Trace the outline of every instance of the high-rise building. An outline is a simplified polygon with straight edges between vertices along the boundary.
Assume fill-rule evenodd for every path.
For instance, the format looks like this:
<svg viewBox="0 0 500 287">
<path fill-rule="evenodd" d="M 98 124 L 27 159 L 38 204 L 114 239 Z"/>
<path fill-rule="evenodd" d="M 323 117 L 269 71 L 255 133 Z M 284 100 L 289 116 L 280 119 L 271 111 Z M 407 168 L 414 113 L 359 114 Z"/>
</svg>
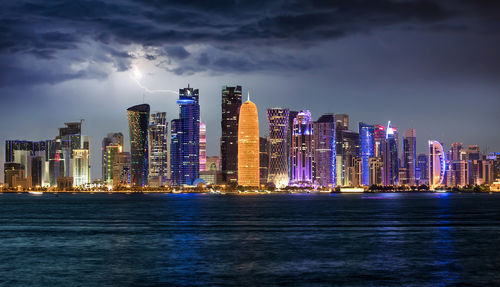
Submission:
<svg viewBox="0 0 500 287">
<path fill-rule="evenodd" d="M 361 175 L 362 179 L 361 184 L 365 186 L 370 185 L 370 158 L 374 157 L 375 153 L 375 136 L 374 132 L 375 130 L 373 125 L 369 125 L 364 123 L 359 123 L 360 150 L 361 162 L 362 167 L 361 170 Z"/>
<path fill-rule="evenodd" d="M 416 177 L 417 180 L 419 185 L 426 184 L 428 184 L 428 156 L 425 154 L 418 154 L 417 158 Z"/>
<path fill-rule="evenodd" d="M 110 133 L 103 139 L 102 144 L 102 180 L 109 185 L 113 185 L 113 170 L 114 156 L 118 153 L 123 151 L 123 134 L 119 132 L 117 133 Z"/>
<path fill-rule="evenodd" d="M 293 123 L 299 112 L 295 111 L 289 110 L 288 122 L 287 139 L 287 149 L 286 156 L 288 163 L 288 178 L 290 183 L 290 181 L 292 177 L 292 164 L 291 157 L 292 143 L 293 127 Z"/>
<path fill-rule="evenodd" d="M 353 172 L 355 161 L 353 160 L 355 157 L 359 157 L 360 145 L 360 137 L 358 133 L 348 130 L 341 130 L 340 133 L 335 133 L 340 135 L 340 139 L 337 139 L 337 144 L 340 140 L 340 147 L 337 151 L 337 184 L 344 186 L 352 186 L 350 179 L 354 177 L 349 175 Z M 338 165 L 340 160 L 340 166 Z"/>
<path fill-rule="evenodd" d="M 175 173 L 178 178 L 175 178 L 174 184 L 181 185 L 190 185 L 194 184 L 195 180 L 199 178 L 199 153 L 200 119 L 199 90 L 191 88 L 189 86 L 179 90 L 179 98 L 177 102 L 180 108 L 179 117 L 177 124 L 176 135 L 177 150 L 174 151 L 174 146 L 171 146 L 171 152 L 172 156 L 177 155 L 179 162 L 171 167 L 173 179 Z"/>
<path fill-rule="evenodd" d="M 126 186 L 131 183 L 130 179 L 131 163 L 131 154 L 128 152 L 121 152 L 117 154 L 114 157 L 112 177 L 113 186 L 121 186 L 119 185 Z"/>
<path fill-rule="evenodd" d="M 171 139 L 170 152 L 171 180 L 174 185 L 179 185 L 180 179 L 180 169 L 181 164 L 180 149 L 179 139 L 180 129 L 180 122 L 177 118 L 171 121 Z"/>
<path fill-rule="evenodd" d="M 241 105 L 239 114 L 238 131 L 238 184 L 241 186 L 250 186 L 257 187 L 260 185 L 259 170 L 259 128 L 258 111 L 256 105 L 250 100 L 248 95 L 248 100 Z"/>
<path fill-rule="evenodd" d="M 313 172 L 314 168 L 313 164 L 314 152 L 314 141 L 313 124 L 311 114 L 307 109 L 299 112 L 293 122 L 292 140 L 291 149 L 291 157 L 290 157 L 292 169 L 292 174 L 291 181 L 292 185 L 301 186 L 309 186 L 313 185 Z"/>
<path fill-rule="evenodd" d="M 148 169 L 149 166 L 148 161 L 148 129 L 150 114 L 150 106 L 147 104 L 142 104 L 131 107 L 127 109 L 128 117 L 130 139 L 131 157 L 131 169 L 130 176 L 131 185 L 136 186 L 144 186 L 148 184 L 148 178 L 149 174 Z"/>
<path fill-rule="evenodd" d="M 237 175 L 238 165 L 237 161 L 238 157 L 238 124 L 240 107 L 242 103 L 242 87 L 240 86 L 231 87 L 227 86 L 222 86 L 222 113 L 221 126 L 222 132 L 220 142 L 220 149 L 222 180 L 227 183 L 233 185 L 237 185 Z"/>
<path fill-rule="evenodd" d="M 33 185 L 41 185 L 43 180 L 46 144 L 44 140 L 38 142 L 34 141 L 14 140 L 5 140 L 5 163 L 20 163 L 24 168 L 24 176 L 27 177 L 31 176 Z"/>
<path fill-rule="evenodd" d="M 480 165 L 479 167 L 481 157 L 480 150 L 478 145 L 469 145 L 467 148 L 466 152 L 467 170 L 468 168 L 467 174 L 468 172 L 468 184 L 475 185 L 479 184 L 479 173 Z"/>
<path fill-rule="evenodd" d="M 430 140 L 428 143 L 429 147 L 428 168 L 429 187 L 432 189 L 443 185 L 443 182 L 445 178 L 446 162 L 444 150 L 442 144 L 434 140 Z"/>
<path fill-rule="evenodd" d="M 336 186 L 336 151 L 335 128 L 335 118 L 333 114 L 324 114 L 314 124 L 313 128 L 314 134 L 314 153 L 315 169 L 314 174 L 315 182 L 320 186 L 332 188 Z"/>
<path fill-rule="evenodd" d="M 65 127 L 59 128 L 59 135 L 53 140 L 46 141 L 46 149 L 44 173 L 44 179 L 42 185 L 47 186 L 58 186 L 58 182 L 64 181 L 67 184 L 71 183 L 75 186 L 83 185 L 91 182 L 90 175 L 90 138 L 81 134 L 83 119 L 79 122 L 73 122 L 65 123 Z"/>
<path fill-rule="evenodd" d="M 199 156 L 199 163 L 200 171 L 206 171 L 207 169 L 207 165 L 206 167 L 207 161 L 207 134 L 206 125 L 204 122 L 200 122 L 200 138 L 199 143 L 200 141 Z"/>
<path fill-rule="evenodd" d="M 151 186 L 164 186 L 167 182 L 169 175 L 168 148 L 168 123 L 166 117 L 166 112 L 158 112 L 150 115 L 149 134 L 149 145 L 148 149 L 149 155 L 149 161 L 148 159 L 149 167 L 148 184 Z"/>
<path fill-rule="evenodd" d="M 268 177 L 269 157 L 269 142 L 267 138 L 265 137 L 260 137 L 259 142 L 259 154 L 260 154 L 259 158 L 260 172 L 260 183 L 261 185 L 265 185 L 269 182 L 267 182 Z"/>
<path fill-rule="evenodd" d="M 378 157 L 373 157 L 369 159 L 370 175 L 370 185 L 381 185 L 383 184 L 382 175 L 383 167 L 383 163 L 382 158 Z"/>
<path fill-rule="evenodd" d="M 282 108 L 274 108 L 270 109 L 267 109 L 267 116 L 269 131 L 269 155 L 268 182 L 274 184 L 275 187 L 279 188 L 283 188 L 287 186 L 289 182 L 288 165 L 288 157 L 289 151 L 288 138 L 289 110 Z"/>
<path fill-rule="evenodd" d="M 374 125 L 374 156 L 377 157 L 382 158 L 382 150 L 383 144 L 385 140 L 386 134 L 386 127 L 382 125 Z"/>
<path fill-rule="evenodd" d="M 456 142 L 451 144 L 451 148 L 448 159 L 449 163 L 449 169 L 450 173 L 449 176 L 450 180 L 447 185 L 456 186 L 464 186 L 468 184 L 467 177 L 467 173 L 466 166 L 467 168 L 467 163 L 465 159 L 465 152 L 463 149 L 463 144 Z"/>
<path fill-rule="evenodd" d="M 406 172 L 405 176 L 407 179 L 409 185 L 412 186 L 416 185 L 416 133 L 415 129 L 410 129 L 405 131 L 404 135 L 403 146 L 403 153 L 404 151 L 403 159 L 403 167 Z"/>
<path fill-rule="evenodd" d="M 349 128 L 349 116 L 346 114 L 336 114 L 335 116 L 336 130 L 348 130 Z"/>
<path fill-rule="evenodd" d="M 382 155 L 383 159 L 383 183 L 385 186 L 398 185 L 399 183 L 399 162 L 398 155 L 397 134 L 391 126 L 390 120 L 386 129 L 386 135 L 385 139 L 383 143 Z"/>
</svg>

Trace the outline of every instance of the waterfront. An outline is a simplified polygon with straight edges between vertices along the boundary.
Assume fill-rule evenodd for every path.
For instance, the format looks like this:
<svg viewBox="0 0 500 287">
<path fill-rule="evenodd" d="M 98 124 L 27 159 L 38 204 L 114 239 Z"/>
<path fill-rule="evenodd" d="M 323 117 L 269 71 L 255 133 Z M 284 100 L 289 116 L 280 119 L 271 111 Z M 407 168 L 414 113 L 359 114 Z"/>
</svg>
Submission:
<svg viewBox="0 0 500 287">
<path fill-rule="evenodd" d="M 500 250 L 500 194 L 428 194 L 377 193 L 373 194 L 279 194 L 238 196 L 234 195 L 187 194 L 46 194 L 40 196 L 21 194 L 0 194 L 0 286 L 72 286 L 231 285 L 349 285 L 400 285 L 429 286 L 458 284 L 495 285 L 500 284 Z"/>
</svg>

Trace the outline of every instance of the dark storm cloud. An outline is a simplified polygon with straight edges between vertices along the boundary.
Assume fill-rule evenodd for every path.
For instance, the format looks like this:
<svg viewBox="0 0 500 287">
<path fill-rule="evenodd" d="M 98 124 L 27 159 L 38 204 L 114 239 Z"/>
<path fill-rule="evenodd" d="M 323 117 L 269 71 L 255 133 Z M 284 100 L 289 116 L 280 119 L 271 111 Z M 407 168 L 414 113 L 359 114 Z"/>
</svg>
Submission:
<svg viewBox="0 0 500 287">
<path fill-rule="evenodd" d="M 40 60 L 57 60 L 60 65 L 71 65 L 74 61 L 69 54 L 88 61 L 111 62 L 118 71 L 128 70 L 133 57 L 126 50 L 126 45 L 139 45 L 148 51 L 143 57 L 151 61 L 163 58 L 158 65 L 180 63 L 175 67 L 164 67 L 179 74 L 207 70 L 211 71 L 244 72 L 260 70 L 305 69 L 309 66 L 307 60 L 300 57 L 300 51 L 324 41 L 403 24 L 412 29 L 434 29 L 438 31 L 447 31 L 447 27 L 466 28 L 470 22 L 482 27 L 498 25 L 494 12 L 498 6 L 497 1 L 441 1 L 353 0 L 319 1 L 302 0 L 290 1 L 135 1 L 130 0 L 112 1 L 54 1 L 35 0 L 4 3 L 0 18 L 0 52 L 13 58 L 31 55 Z M 201 44 L 207 46 L 193 54 L 184 47 L 194 44 Z M 2 73 L 3 84 L 9 84 L 19 77 Z M 15 67 L 16 60 L 7 64 L 14 65 L 11 69 L 12 73 L 24 71 L 21 67 Z M 90 71 L 70 73 L 72 78 L 90 74 Z M 281 50 L 281 58 L 269 52 L 270 47 Z M 466 19 L 458 25 L 452 25 L 456 19 Z M 40 76 L 34 83 L 43 82 L 44 76 Z M 485 21 L 493 25 L 482 25 Z M 60 76 L 61 81 L 68 79 Z"/>
</svg>

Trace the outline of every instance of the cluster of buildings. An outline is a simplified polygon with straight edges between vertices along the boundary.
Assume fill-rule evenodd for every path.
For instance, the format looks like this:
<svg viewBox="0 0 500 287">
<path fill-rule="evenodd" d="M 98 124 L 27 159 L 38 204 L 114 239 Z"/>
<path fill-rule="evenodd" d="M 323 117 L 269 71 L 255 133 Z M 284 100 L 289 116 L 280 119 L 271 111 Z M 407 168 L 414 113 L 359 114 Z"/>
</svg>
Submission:
<svg viewBox="0 0 500 287">
<path fill-rule="evenodd" d="M 482 154 L 476 145 L 464 147 L 462 143 L 453 143 L 447 151 L 441 142 L 434 140 L 428 141 L 428 153 L 417 154 L 415 128 L 404 131 L 401 145 L 398 129 L 389 122 L 387 125 L 359 123 L 355 132 L 349 128 L 349 116 L 345 114 L 323 114 L 315 120 L 309 110 L 296 111 L 285 108 L 270 108 L 266 110 L 268 129 L 268 137 L 260 136 L 257 106 L 249 98 L 243 103 L 241 86 L 223 86 L 221 94 L 222 104 L 220 150 L 220 156 L 207 156 L 206 126 L 200 119 L 199 90 L 188 87 L 179 90 L 179 116 L 169 122 L 165 112 L 151 113 L 149 104 L 136 105 L 127 109 L 130 140 L 130 151 L 124 151 L 123 133 L 109 133 L 102 141 L 102 183 L 108 186 L 130 186 L 151 187 L 208 184 L 255 187 L 266 185 L 276 187 L 333 188 L 337 186 L 359 187 L 364 186 L 410 186 L 427 185 L 433 188 L 448 186 L 458 187 L 470 185 L 490 185 L 500 177 L 500 153 Z M 24 141 L 6 141 L 6 160 L 4 168 L 5 183 L 10 187 L 49 186 L 66 187 L 90 184 L 90 168 L 89 137 L 81 134 L 82 122 L 66 123 L 66 127 L 59 129 L 59 135 L 53 140 L 36 142 Z"/>
</svg>

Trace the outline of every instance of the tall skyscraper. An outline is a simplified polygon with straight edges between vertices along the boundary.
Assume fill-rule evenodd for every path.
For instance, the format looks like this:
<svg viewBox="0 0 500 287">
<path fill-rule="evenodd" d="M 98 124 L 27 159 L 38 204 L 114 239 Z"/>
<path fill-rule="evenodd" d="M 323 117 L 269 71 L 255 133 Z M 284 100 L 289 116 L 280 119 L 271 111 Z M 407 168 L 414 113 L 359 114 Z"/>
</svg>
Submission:
<svg viewBox="0 0 500 287">
<path fill-rule="evenodd" d="M 200 152 L 199 157 L 200 165 L 199 163 L 200 169 L 200 171 L 206 171 L 207 169 L 206 162 L 207 164 L 207 138 L 206 140 L 207 134 L 206 125 L 204 122 L 200 122 Z"/>
<path fill-rule="evenodd" d="M 289 120 L 288 124 L 287 137 L 287 149 L 286 156 L 288 163 L 288 177 L 289 181 L 291 180 L 292 176 L 292 166 L 291 155 L 292 145 L 293 125 L 294 121 L 297 116 L 299 112 L 290 110 L 288 120 Z"/>
<path fill-rule="evenodd" d="M 314 134 L 314 154 L 315 168 L 314 177 L 317 184 L 321 186 L 331 188 L 335 187 L 336 181 L 336 152 L 335 129 L 335 119 L 333 114 L 324 114 L 314 124 L 313 128 Z"/>
<path fill-rule="evenodd" d="M 128 152 L 121 152 L 116 154 L 114 158 L 113 167 L 113 176 L 112 178 L 113 186 L 121 186 L 119 185 L 125 186 L 131 184 L 130 177 L 131 154 Z"/>
<path fill-rule="evenodd" d="M 349 128 L 349 116 L 346 114 L 336 114 L 335 117 L 336 126 L 336 130 L 348 130 Z"/>
<path fill-rule="evenodd" d="M 479 173 L 480 165 L 479 167 L 480 162 L 479 162 L 481 158 L 480 149 L 478 145 L 469 145 L 467 148 L 466 152 L 466 156 L 468 171 L 467 170 L 468 176 L 468 184 L 475 185 L 479 184 Z"/>
<path fill-rule="evenodd" d="M 269 142 L 267 138 L 265 137 L 260 137 L 259 142 L 259 151 L 260 179 L 260 184 L 265 185 L 269 182 L 267 182 L 268 177 L 269 157 Z"/>
<path fill-rule="evenodd" d="M 199 155 L 200 117 L 199 94 L 199 90 L 191 88 L 189 87 L 179 90 L 179 99 L 177 103 L 180 107 L 176 138 L 178 145 L 178 151 L 174 151 L 171 145 L 172 155 L 178 153 L 179 163 L 178 165 L 172 165 L 172 174 L 179 174 L 178 182 L 173 181 L 175 184 L 184 185 L 184 184 L 191 185 L 199 178 Z M 179 170 L 174 170 L 175 167 Z"/>
<path fill-rule="evenodd" d="M 340 140 L 340 149 L 337 149 L 337 184 L 344 186 L 352 186 L 350 180 L 356 176 L 351 174 L 354 170 L 356 162 L 355 158 L 359 158 L 360 146 L 360 137 L 358 133 L 348 130 L 342 130 L 338 133 L 341 139 L 337 139 L 337 144 Z M 338 163 L 340 160 L 340 166 Z"/>
<path fill-rule="evenodd" d="M 358 129 L 360 139 L 360 143 L 361 169 L 361 177 L 362 179 L 361 184 L 365 186 L 370 185 L 370 158 L 374 157 L 375 149 L 375 136 L 374 132 L 375 130 L 373 125 L 369 125 L 364 123 L 359 123 L 359 131 Z"/>
<path fill-rule="evenodd" d="M 374 125 L 374 157 L 382 158 L 382 154 L 383 144 L 385 140 L 386 134 L 386 127 L 382 125 Z"/>
<path fill-rule="evenodd" d="M 403 160 L 403 166 L 406 170 L 406 177 L 410 186 L 416 185 L 416 133 L 415 129 L 410 129 L 405 131 L 404 135 L 403 146 L 403 153 L 404 151 Z"/>
<path fill-rule="evenodd" d="M 162 186 L 166 184 L 169 176 L 168 149 L 168 123 L 166 119 L 166 112 L 159 112 L 157 113 L 151 114 L 150 118 L 149 133 L 149 170 L 148 183 L 152 186 Z"/>
<path fill-rule="evenodd" d="M 237 185 L 238 155 L 238 124 L 240 107 L 242 103 L 242 87 L 240 86 L 231 87 L 227 86 L 222 86 L 222 113 L 221 126 L 222 132 L 220 142 L 220 148 L 222 180 L 227 183 L 233 185 Z"/>
<path fill-rule="evenodd" d="M 428 184 L 428 156 L 425 154 L 418 154 L 417 159 L 417 166 L 416 171 L 417 169 L 417 175 L 416 177 L 419 185 L 426 184 Z"/>
<path fill-rule="evenodd" d="M 289 182 L 288 167 L 288 135 L 289 113 L 289 109 L 279 108 L 273 108 L 271 109 L 267 109 L 267 116 L 269 131 L 269 156 L 268 181 L 278 188 L 283 188 L 287 186 Z"/>
<path fill-rule="evenodd" d="M 123 134 L 119 132 L 117 133 L 108 133 L 106 137 L 102 140 L 102 180 L 109 185 L 113 185 L 113 170 L 114 158 L 116 154 L 123 151 Z"/>
<path fill-rule="evenodd" d="M 429 181 L 429 187 L 432 189 L 442 185 L 445 178 L 446 165 L 446 161 L 443 147 L 440 142 L 433 140 L 428 141 L 429 148 L 428 169 L 429 177 L 428 175 Z"/>
<path fill-rule="evenodd" d="M 313 171 L 314 143 L 313 124 L 311 114 L 307 109 L 299 112 L 293 122 L 292 140 L 291 149 L 291 161 L 292 171 L 291 184 L 299 186 L 308 186 L 313 185 Z"/>
<path fill-rule="evenodd" d="M 465 158 L 465 152 L 463 149 L 463 144 L 456 142 L 451 145 L 450 155 L 448 159 L 449 163 L 449 167 L 451 182 L 447 183 L 452 186 L 464 186 L 468 184 L 467 173 L 466 169 L 467 165 Z"/>
<path fill-rule="evenodd" d="M 241 105 L 240 109 L 238 127 L 238 184 L 241 186 L 251 186 L 258 187 L 260 183 L 259 172 L 259 130 L 258 111 L 256 105 L 250 100 L 248 95 L 248 100 Z"/>
<path fill-rule="evenodd" d="M 147 104 L 142 104 L 131 107 L 127 109 L 129 128 L 131 155 L 131 185 L 138 186 L 144 186 L 148 184 L 148 174 L 149 176 L 148 167 L 148 129 L 150 114 L 150 106 Z"/>
<path fill-rule="evenodd" d="M 386 129 L 386 136 L 383 145 L 382 153 L 383 159 L 383 183 L 385 186 L 398 185 L 399 181 L 399 161 L 398 156 L 397 135 L 394 131 L 389 120 L 388 125 Z"/>
<path fill-rule="evenodd" d="M 171 142 L 170 149 L 171 157 L 170 155 L 171 175 L 171 180 L 174 185 L 179 185 L 180 181 L 180 169 L 181 164 L 180 149 L 179 139 L 180 127 L 180 122 L 177 118 L 171 121 Z"/>
</svg>

